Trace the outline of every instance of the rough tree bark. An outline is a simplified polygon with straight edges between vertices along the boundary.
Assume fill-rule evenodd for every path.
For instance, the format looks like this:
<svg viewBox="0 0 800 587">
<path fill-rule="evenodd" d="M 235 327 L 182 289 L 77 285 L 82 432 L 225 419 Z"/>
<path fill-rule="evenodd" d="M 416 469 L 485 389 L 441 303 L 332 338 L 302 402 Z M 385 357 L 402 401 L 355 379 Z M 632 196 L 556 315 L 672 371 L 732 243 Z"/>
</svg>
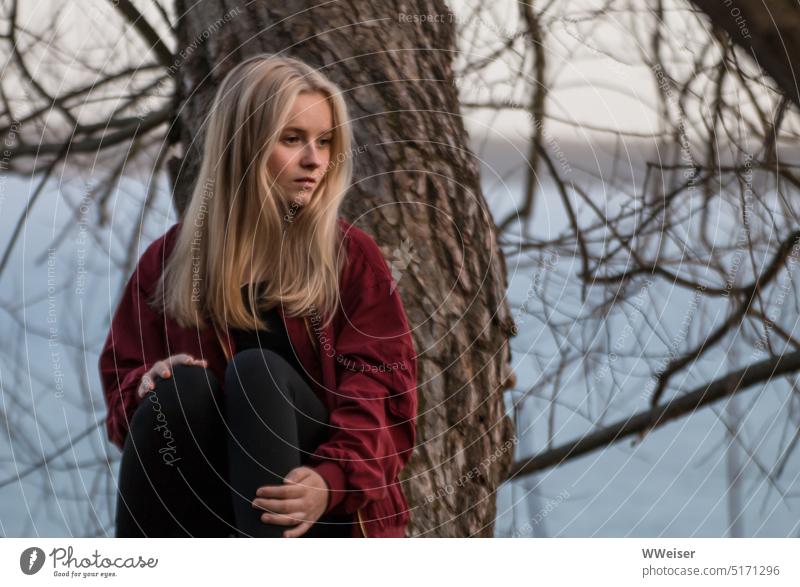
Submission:
<svg viewBox="0 0 800 587">
<path fill-rule="evenodd" d="M 402 14 L 392 5 L 359 0 L 320 4 L 300 0 L 276 3 L 261 0 L 195 3 L 177 0 L 178 53 L 176 111 L 171 141 L 180 145 L 183 158 L 170 161 L 176 207 L 181 213 L 191 190 L 199 159 L 198 127 L 220 80 L 238 61 L 261 51 L 297 56 L 328 74 L 344 91 L 355 122 L 355 181 L 344 212 L 348 219 L 377 238 L 388 260 L 412 258 L 398 283 L 420 355 L 418 445 L 406 473 L 404 489 L 412 509 L 409 534 L 429 536 L 492 536 L 496 488 L 507 476 L 514 450 L 501 450 L 513 434 L 513 426 L 504 409 L 503 390 L 511 380 L 509 340 L 514 326 L 505 298 L 507 284 L 505 263 L 496 244 L 495 227 L 480 190 L 478 171 L 461 118 L 457 90 L 452 81 L 451 64 L 455 47 L 455 21 L 443 2 L 404 2 Z M 426 15 L 439 14 L 437 21 L 421 23 L 405 15 Z"/>
</svg>

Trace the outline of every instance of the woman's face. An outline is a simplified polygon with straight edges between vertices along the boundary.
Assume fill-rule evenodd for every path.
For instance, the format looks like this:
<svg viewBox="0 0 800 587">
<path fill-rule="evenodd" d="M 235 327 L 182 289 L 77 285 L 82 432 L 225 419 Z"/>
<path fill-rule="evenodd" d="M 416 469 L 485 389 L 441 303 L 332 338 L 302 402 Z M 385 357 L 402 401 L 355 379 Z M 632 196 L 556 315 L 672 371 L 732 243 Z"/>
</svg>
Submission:
<svg viewBox="0 0 800 587">
<path fill-rule="evenodd" d="M 287 199 L 287 203 L 292 203 L 296 206 L 303 206 L 307 204 L 327 171 L 330 158 L 331 141 L 333 136 L 332 112 L 324 94 L 318 93 L 300 93 L 295 100 L 288 121 L 282 130 L 267 163 L 268 169 L 279 190 Z"/>
</svg>

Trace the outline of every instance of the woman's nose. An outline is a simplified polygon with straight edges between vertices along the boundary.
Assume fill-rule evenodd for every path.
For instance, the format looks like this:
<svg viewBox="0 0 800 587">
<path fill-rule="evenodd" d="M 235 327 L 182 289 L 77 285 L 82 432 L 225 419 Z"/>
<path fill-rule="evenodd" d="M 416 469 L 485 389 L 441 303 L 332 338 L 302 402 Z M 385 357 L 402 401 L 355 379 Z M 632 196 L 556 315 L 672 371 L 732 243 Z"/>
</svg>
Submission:
<svg viewBox="0 0 800 587">
<path fill-rule="evenodd" d="M 313 144 L 309 144 L 311 145 L 306 146 L 303 152 L 301 163 L 304 167 L 311 167 L 315 168 L 321 166 L 321 158 L 319 152 Z"/>
</svg>

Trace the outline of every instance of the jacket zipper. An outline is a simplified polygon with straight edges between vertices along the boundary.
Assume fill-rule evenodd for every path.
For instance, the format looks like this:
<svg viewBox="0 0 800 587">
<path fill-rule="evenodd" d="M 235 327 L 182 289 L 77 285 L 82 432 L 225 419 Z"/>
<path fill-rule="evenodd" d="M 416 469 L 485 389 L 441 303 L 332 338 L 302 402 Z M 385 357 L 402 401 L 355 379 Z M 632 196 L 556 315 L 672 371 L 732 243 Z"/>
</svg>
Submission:
<svg viewBox="0 0 800 587">
<path fill-rule="evenodd" d="M 368 537 L 362 517 L 361 510 L 359 508 L 356 512 L 357 521 L 361 532 L 364 538 Z M 311 343 L 315 351 L 316 349 L 316 344 L 307 319 L 306 316 L 303 316 L 303 320 Z"/>
</svg>

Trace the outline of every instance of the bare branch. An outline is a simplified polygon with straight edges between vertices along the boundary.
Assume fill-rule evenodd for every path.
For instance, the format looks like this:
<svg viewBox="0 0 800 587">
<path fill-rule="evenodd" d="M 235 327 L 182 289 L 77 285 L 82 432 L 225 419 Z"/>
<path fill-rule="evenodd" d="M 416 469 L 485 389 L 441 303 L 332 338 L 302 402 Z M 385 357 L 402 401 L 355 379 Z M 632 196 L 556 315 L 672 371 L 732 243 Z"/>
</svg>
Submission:
<svg viewBox="0 0 800 587">
<path fill-rule="evenodd" d="M 139 33 L 148 45 L 155 53 L 156 57 L 163 66 L 169 71 L 174 59 L 172 52 L 158 34 L 130 0 L 108 0 L 128 21 Z"/>
<path fill-rule="evenodd" d="M 586 454 L 595 450 L 609 446 L 625 437 L 651 430 L 689 414 L 712 403 L 740 392 L 756 384 L 767 382 L 779 376 L 790 374 L 800 369 L 800 352 L 794 352 L 778 357 L 772 357 L 730 373 L 679 397 L 662 406 L 639 413 L 594 432 L 588 434 L 581 439 L 517 462 L 513 466 L 506 480 L 510 481 L 540 471 Z"/>
</svg>

